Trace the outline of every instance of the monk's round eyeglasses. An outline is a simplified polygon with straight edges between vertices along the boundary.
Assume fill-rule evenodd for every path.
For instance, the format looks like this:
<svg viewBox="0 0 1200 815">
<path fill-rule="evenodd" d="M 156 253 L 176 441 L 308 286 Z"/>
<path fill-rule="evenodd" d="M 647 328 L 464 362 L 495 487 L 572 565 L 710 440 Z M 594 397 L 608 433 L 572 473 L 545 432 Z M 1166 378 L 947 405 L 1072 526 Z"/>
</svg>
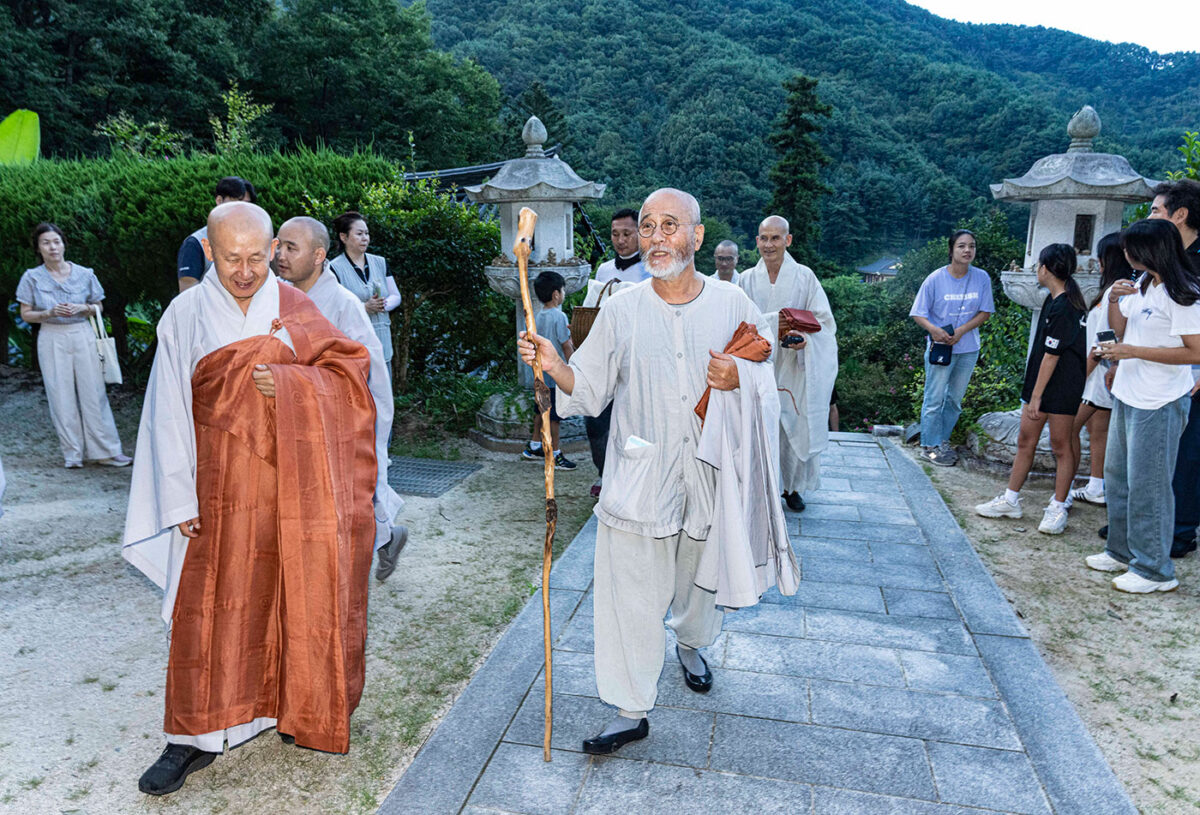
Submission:
<svg viewBox="0 0 1200 815">
<path fill-rule="evenodd" d="M 638 228 L 638 232 L 641 237 L 649 239 L 654 235 L 656 229 L 662 232 L 663 235 L 668 236 L 674 235 L 681 226 L 687 226 L 698 225 L 693 222 L 684 222 L 682 223 L 671 220 L 665 220 L 660 224 L 648 220 L 642 222 Z"/>
</svg>

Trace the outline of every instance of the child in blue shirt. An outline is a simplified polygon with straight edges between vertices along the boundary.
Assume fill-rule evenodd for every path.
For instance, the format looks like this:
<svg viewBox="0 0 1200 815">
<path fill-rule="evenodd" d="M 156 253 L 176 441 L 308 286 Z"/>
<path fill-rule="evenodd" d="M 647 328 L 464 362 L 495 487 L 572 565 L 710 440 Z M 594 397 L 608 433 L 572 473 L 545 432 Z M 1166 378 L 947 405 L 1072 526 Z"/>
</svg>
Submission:
<svg viewBox="0 0 1200 815">
<path fill-rule="evenodd" d="M 564 361 L 569 360 L 574 351 L 569 324 L 561 308 L 565 295 L 565 279 L 557 272 L 545 271 L 534 280 L 534 292 L 544 307 L 535 318 L 536 332 L 551 341 Z M 544 375 L 545 384 L 550 388 L 550 430 L 554 451 L 555 468 L 561 470 L 575 470 L 577 465 L 565 457 L 560 450 L 560 426 L 561 418 L 556 411 L 556 389 L 554 381 L 550 376 Z M 543 461 L 542 442 L 542 416 L 535 405 L 535 417 L 532 439 L 521 453 L 523 459 L 533 461 Z"/>
</svg>

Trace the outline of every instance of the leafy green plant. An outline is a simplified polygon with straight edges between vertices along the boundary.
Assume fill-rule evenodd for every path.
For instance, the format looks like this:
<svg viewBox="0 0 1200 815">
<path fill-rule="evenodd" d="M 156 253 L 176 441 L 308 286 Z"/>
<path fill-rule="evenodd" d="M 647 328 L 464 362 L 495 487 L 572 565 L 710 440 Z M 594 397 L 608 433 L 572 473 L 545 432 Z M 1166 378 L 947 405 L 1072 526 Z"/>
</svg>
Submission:
<svg viewBox="0 0 1200 815">
<path fill-rule="evenodd" d="M 236 80 L 227 91 L 220 95 L 225 106 L 225 115 L 223 119 L 215 116 L 209 118 L 217 154 L 225 156 L 253 152 L 259 145 L 261 140 L 256 123 L 272 109 L 273 105 L 254 103 L 249 92 L 241 91 Z"/>
<path fill-rule="evenodd" d="M 164 119 L 160 119 L 139 123 L 127 112 L 122 111 L 110 116 L 95 128 L 94 132 L 109 139 L 114 154 L 124 154 L 145 159 L 172 158 L 183 154 L 185 138 L 183 134 L 172 130 Z"/>
<path fill-rule="evenodd" d="M 40 121 L 37 113 L 29 110 L 19 109 L 8 115 L 0 124 L 0 165 L 27 165 L 37 159 L 40 151 Z"/>
</svg>

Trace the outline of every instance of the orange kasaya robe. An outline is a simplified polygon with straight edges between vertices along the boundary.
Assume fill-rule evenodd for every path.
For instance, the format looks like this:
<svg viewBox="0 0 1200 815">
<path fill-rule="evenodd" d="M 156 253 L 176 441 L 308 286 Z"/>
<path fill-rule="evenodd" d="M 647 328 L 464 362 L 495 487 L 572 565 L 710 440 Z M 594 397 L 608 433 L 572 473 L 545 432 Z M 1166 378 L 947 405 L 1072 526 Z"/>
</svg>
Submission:
<svg viewBox="0 0 1200 815">
<path fill-rule="evenodd" d="M 349 718 L 359 702 L 364 684 L 367 591 L 375 531 L 372 498 L 377 475 L 374 441 L 375 406 L 367 386 L 368 350 L 338 332 L 303 293 L 280 285 L 280 321 L 290 335 L 295 352 L 272 334 L 252 337 L 218 349 L 199 360 L 192 379 L 201 531 L 188 545 L 175 606 L 167 678 L 164 731 L 197 736 L 269 716 L 301 746 L 342 754 L 349 750 Z M 251 372 L 256 364 L 267 363 L 274 376 L 276 398 L 263 397 L 253 383 Z"/>
</svg>

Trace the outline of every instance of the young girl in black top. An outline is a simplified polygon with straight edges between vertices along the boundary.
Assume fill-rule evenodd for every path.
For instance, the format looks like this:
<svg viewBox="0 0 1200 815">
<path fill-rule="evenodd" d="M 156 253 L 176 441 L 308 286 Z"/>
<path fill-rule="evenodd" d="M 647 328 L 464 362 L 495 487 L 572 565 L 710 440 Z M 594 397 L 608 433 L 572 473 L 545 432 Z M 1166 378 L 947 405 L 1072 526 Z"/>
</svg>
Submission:
<svg viewBox="0 0 1200 815">
<path fill-rule="evenodd" d="M 1038 529 L 1045 534 L 1060 534 L 1066 526 L 1069 492 L 1076 467 L 1071 446 L 1074 417 L 1080 405 L 1085 381 L 1086 349 L 1086 304 L 1073 276 L 1077 263 L 1074 247 L 1064 244 L 1053 244 L 1043 249 L 1039 257 L 1038 282 L 1049 291 L 1043 305 L 1027 363 L 1022 394 L 1023 408 L 1016 452 L 1006 493 L 976 507 L 977 514 L 987 517 L 1023 517 L 1018 494 L 1029 473 L 1043 426 L 1049 423 L 1051 448 L 1056 462 L 1055 491 Z"/>
</svg>

